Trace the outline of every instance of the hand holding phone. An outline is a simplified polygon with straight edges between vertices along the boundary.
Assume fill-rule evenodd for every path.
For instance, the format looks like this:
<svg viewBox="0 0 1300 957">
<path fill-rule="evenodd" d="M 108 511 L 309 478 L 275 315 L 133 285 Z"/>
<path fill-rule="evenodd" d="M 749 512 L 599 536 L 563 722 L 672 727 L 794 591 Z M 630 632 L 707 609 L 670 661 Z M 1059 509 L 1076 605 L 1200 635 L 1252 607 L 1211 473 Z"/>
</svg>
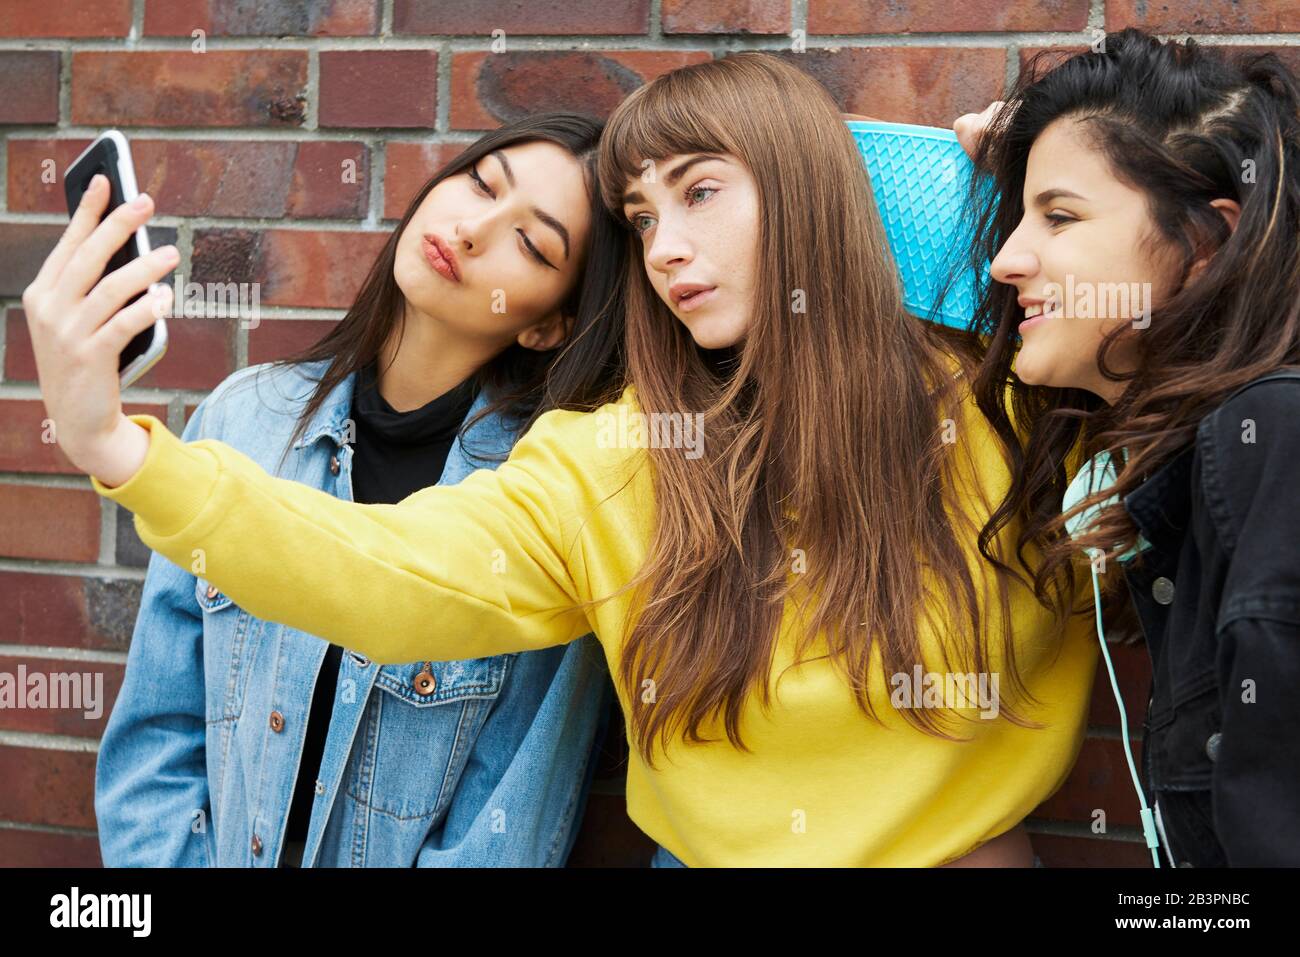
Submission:
<svg viewBox="0 0 1300 957">
<path fill-rule="evenodd" d="M 124 135 L 115 129 L 102 134 L 81 153 L 64 174 L 65 195 L 70 215 L 75 213 L 94 176 L 100 173 L 107 178 L 109 186 L 108 201 L 100 221 L 116 209 L 135 200 L 139 196 L 129 145 Z M 138 379 L 164 355 L 167 344 L 167 329 L 165 320 L 160 314 L 155 323 L 137 333 L 121 352 L 118 363 L 120 384 L 123 389 Z M 105 276 L 148 254 L 151 248 L 146 228 L 142 223 L 127 240 L 110 258 L 104 271 Z M 133 303 L 142 292 L 126 302 Z"/>
<path fill-rule="evenodd" d="M 153 201 L 145 194 L 105 215 L 110 193 L 107 176 L 94 175 L 69 226 L 22 297 L 40 382 L 41 394 L 59 446 L 76 467 L 110 485 L 120 484 L 137 471 L 149 447 L 148 433 L 122 413 L 118 358 L 137 335 L 149 329 L 171 304 L 172 289 L 164 284 L 148 295 L 143 294 L 176 266 L 180 254 L 172 244 L 152 251 L 105 275 L 109 260 L 149 218 L 153 211 Z"/>
</svg>

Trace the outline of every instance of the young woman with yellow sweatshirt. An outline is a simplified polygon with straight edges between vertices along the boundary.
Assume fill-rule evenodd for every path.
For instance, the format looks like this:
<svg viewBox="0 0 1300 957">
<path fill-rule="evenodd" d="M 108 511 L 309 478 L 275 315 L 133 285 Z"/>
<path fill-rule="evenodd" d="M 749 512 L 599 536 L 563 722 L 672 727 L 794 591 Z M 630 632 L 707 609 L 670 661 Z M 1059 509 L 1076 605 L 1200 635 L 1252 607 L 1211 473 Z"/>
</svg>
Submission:
<svg viewBox="0 0 1300 957">
<path fill-rule="evenodd" d="M 45 398 L 65 450 L 101 494 L 131 509 L 144 542 L 181 566 L 202 560 L 206 578 L 254 615 L 287 623 L 385 662 L 466 658 L 563 644 L 594 630 L 614 676 L 632 744 L 627 788 L 630 817 L 661 846 L 660 859 L 702 865 L 923 865 L 1028 862 L 1020 821 L 1063 783 L 1082 741 L 1097 653 L 1087 618 L 1060 621 L 1021 583 L 981 559 L 976 535 L 1009 485 L 1008 465 L 966 386 L 971 348 L 906 315 L 864 167 L 829 95 L 806 74 L 774 57 L 747 52 L 672 72 L 631 95 L 609 121 L 599 164 L 605 202 L 629 221 L 629 243 L 643 262 L 628 275 L 627 386 L 619 400 L 592 412 L 545 413 L 496 471 L 477 471 L 455 486 L 427 488 L 396 504 L 354 504 L 273 476 L 218 441 L 181 442 L 153 417 L 122 415 L 114 365 L 120 345 L 151 318 L 135 305 L 116 313 L 83 297 L 112 251 L 146 216 L 125 210 L 98 227 L 81 212 L 25 296 Z M 124 269 L 109 298 L 119 304 L 171 267 L 150 260 Z M 990 548 L 1016 540 L 1011 527 Z"/>
</svg>

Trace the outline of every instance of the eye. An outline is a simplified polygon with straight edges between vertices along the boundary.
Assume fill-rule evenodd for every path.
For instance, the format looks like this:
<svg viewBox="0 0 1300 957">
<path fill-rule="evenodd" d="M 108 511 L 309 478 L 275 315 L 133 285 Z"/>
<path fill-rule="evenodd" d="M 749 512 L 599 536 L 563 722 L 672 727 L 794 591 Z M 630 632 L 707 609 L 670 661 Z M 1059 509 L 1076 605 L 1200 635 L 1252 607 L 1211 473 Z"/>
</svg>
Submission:
<svg viewBox="0 0 1300 957">
<path fill-rule="evenodd" d="M 628 217 L 627 221 L 631 227 L 638 235 L 642 234 L 650 228 L 653 224 L 653 217 L 643 213 L 638 213 Z M 648 224 L 642 225 L 647 220 L 651 221 Z"/>
<path fill-rule="evenodd" d="M 467 170 L 468 174 L 475 185 L 474 188 L 486 195 L 495 199 L 495 194 L 487 185 L 478 173 L 475 165 Z"/>
<path fill-rule="evenodd" d="M 1072 217 L 1056 213 L 1047 213 L 1044 218 L 1046 219 L 1055 227 L 1062 225 L 1062 224 L 1075 221 L 1076 220 Z"/>
<path fill-rule="evenodd" d="M 691 199 L 701 193 L 706 193 L 710 195 L 718 191 L 716 188 L 695 185 L 690 187 L 686 190 L 685 195 L 688 205 L 698 205 L 708 200 L 708 195 L 701 199 Z"/>
<path fill-rule="evenodd" d="M 542 265 L 553 269 L 557 268 L 550 263 L 531 242 L 525 232 L 520 228 L 516 227 L 516 231 L 527 249 L 530 256 Z"/>
</svg>

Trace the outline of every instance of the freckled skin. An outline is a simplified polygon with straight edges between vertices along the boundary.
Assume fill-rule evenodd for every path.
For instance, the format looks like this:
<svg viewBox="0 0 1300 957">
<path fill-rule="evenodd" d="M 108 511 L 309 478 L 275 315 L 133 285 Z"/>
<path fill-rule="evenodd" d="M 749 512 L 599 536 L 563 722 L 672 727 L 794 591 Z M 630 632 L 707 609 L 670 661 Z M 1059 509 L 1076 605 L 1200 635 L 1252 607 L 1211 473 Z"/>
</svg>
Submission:
<svg viewBox="0 0 1300 957">
<path fill-rule="evenodd" d="M 623 206 L 628 219 L 640 225 L 644 267 L 654 290 L 702 348 L 714 349 L 734 345 L 743 338 L 752 316 L 756 272 L 759 207 L 757 186 L 749 169 L 735 157 L 724 153 L 720 158 L 694 163 L 674 185 L 667 182 L 668 174 L 691 155 L 677 155 L 655 161 L 655 183 L 643 182 L 639 177 L 629 180 L 627 190 L 640 192 L 646 199 Z M 709 301 L 686 313 L 673 302 L 668 289 L 679 282 L 717 286 Z"/>
</svg>

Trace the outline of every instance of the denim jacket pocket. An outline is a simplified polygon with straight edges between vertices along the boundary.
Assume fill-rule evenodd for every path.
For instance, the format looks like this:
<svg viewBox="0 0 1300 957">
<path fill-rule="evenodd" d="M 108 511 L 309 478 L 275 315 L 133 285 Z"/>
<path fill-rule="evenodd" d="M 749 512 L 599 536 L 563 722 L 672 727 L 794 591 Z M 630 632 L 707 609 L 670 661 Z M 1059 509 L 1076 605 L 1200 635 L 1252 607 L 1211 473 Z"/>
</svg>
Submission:
<svg viewBox="0 0 1300 957">
<path fill-rule="evenodd" d="M 353 748 L 348 775 L 350 793 L 373 810 L 393 818 L 395 823 L 422 821 L 421 827 L 446 812 L 485 723 L 502 690 L 513 654 L 446 662 L 419 662 L 381 667 L 368 708 L 366 729 L 356 740 L 366 742 L 365 750 Z"/>
<path fill-rule="evenodd" d="M 202 578 L 197 578 L 195 590 L 196 601 L 203 612 L 208 613 L 222 611 L 232 605 L 232 599 L 218 590 L 206 580 Z"/>
<path fill-rule="evenodd" d="M 386 666 L 380 669 L 376 682 L 377 687 L 418 708 L 425 708 L 471 698 L 491 700 L 498 696 L 506 673 L 508 660 L 516 656 L 512 653 L 484 658 L 441 662 L 435 661 Z"/>
</svg>

